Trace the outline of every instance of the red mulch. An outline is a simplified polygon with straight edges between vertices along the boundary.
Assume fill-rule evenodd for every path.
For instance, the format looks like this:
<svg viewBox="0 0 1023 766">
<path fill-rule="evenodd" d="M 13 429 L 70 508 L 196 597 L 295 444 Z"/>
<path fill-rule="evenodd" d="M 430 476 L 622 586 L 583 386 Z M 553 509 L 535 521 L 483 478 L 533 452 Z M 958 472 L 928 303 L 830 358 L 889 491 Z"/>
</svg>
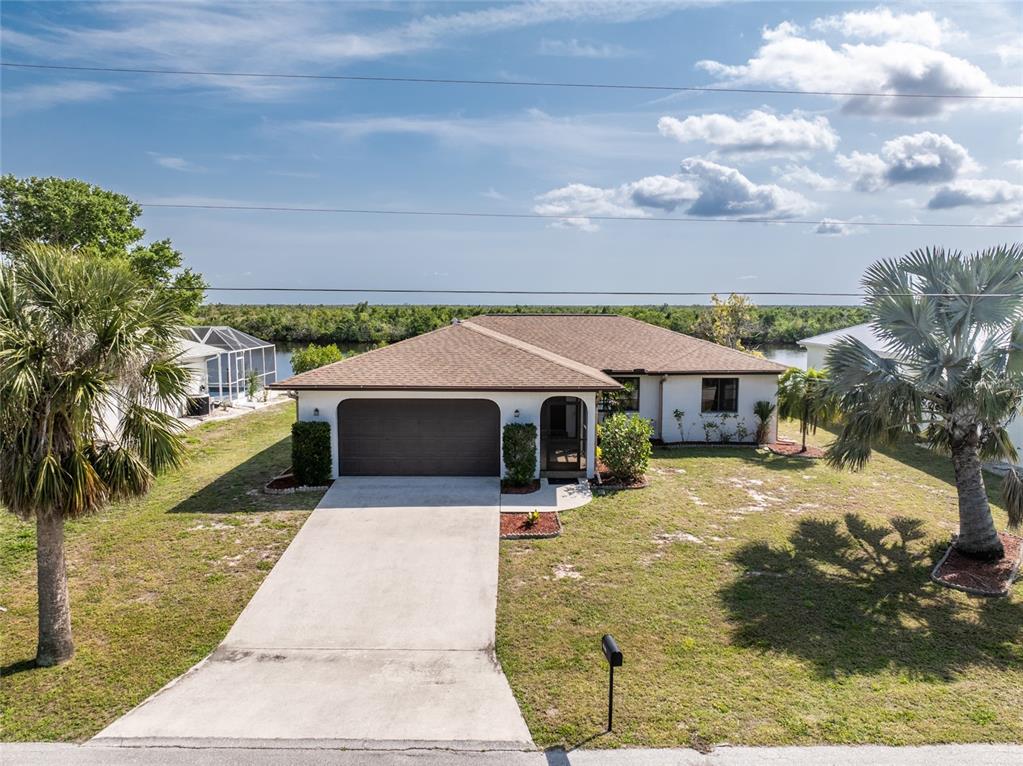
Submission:
<svg viewBox="0 0 1023 766">
<path fill-rule="evenodd" d="M 539 490 L 541 485 L 539 480 L 533 480 L 530 484 L 524 485 L 514 485 L 502 480 L 501 485 L 501 490 L 502 494 L 527 494 L 535 492 Z"/>
<path fill-rule="evenodd" d="M 958 552 L 953 545 L 932 572 L 932 579 L 940 584 L 977 595 L 995 596 L 1007 595 L 1018 572 L 1023 554 L 1023 538 L 1005 533 L 999 533 L 1005 550 L 1005 557 L 996 561 L 981 561 L 967 557 Z"/>
<path fill-rule="evenodd" d="M 560 534 L 561 526 L 557 512 L 541 512 L 536 523 L 531 526 L 527 526 L 528 512 L 502 512 L 500 521 L 501 537 L 513 539 L 540 537 L 553 537 Z"/>
<path fill-rule="evenodd" d="M 596 478 L 590 480 L 591 487 L 608 490 L 641 489 L 649 486 L 649 482 L 646 476 L 644 475 L 627 482 L 615 477 L 610 470 L 603 462 L 598 460 L 597 463 L 597 472 L 599 476 L 599 480 Z"/>
<path fill-rule="evenodd" d="M 808 445 L 804 451 L 799 443 L 789 442 L 776 442 L 765 446 L 773 453 L 784 456 L 793 456 L 817 459 L 823 458 L 826 451 L 818 447 Z"/>
</svg>

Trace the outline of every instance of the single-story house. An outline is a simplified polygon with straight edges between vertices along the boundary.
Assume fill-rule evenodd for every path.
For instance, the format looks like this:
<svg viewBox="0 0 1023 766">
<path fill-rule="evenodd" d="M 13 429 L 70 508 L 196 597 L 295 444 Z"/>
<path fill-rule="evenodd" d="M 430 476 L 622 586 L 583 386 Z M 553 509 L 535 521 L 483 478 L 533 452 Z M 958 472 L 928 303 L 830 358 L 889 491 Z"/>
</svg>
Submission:
<svg viewBox="0 0 1023 766">
<path fill-rule="evenodd" d="M 799 340 L 798 345 L 806 349 L 807 353 L 806 367 L 814 369 L 824 370 L 826 366 L 826 356 L 829 348 L 840 339 L 846 337 L 852 337 L 862 342 L 881 356 L 889 356 L 884 347 L 883 342 L 874 330 L 870 323 L 863 323 Z"/>
<path fill-rule="evenodd" d="M 777 377 L 785 366 L 627 317 L 611 315 L 500 314 L 479 316 L 288 378 L 270 387 L 296 393 L 299 420 L 323 420 L 332 426 L 333 475 L 502 475 L 501 440 L 504 423 L 534 423 L 538 430 L 538 476 L 593 476 L 595 463 L 596 431 L 609 391 L 618 393 L 619 407 L 651 420 L 655 437 L 667 442 L 704 440 L 703 420 L 727 415 L 730 429 L 742 422 L 751 441 L 757 428 L 752 406 L 759 400 L 776 401 Z M 682 411 L 683 433 L 673 413 Z"/>
<path fill-rule="evenodd" d="M 839 329 L 798 341 L 798 344 L 807 349 L 807 367 L 823 370 L 827 370 L 826 357 L 829 348 L 841 338 L 852 337 L 859 340 L 881 357 L 891 358 L 895 355 L 886 348 L 884 342 L 878 335 L 870 322 Z M 1006 425 L 1006 430 L 1017 451 L 1023 457 L 1023 418 L 1018 415 Z"/>
<path fill-rule="evenodd" d="M 207 389 L 212 399 L 220 401 L 246 400 L 249 375 L 255 375 L 258 388 L 263 388 L 276 381 L 276 345 L 229 326 L 192 326 L 184 329 L 184 338 L 217 350 L 217 354 L 206 362 Z"/>
</svg>

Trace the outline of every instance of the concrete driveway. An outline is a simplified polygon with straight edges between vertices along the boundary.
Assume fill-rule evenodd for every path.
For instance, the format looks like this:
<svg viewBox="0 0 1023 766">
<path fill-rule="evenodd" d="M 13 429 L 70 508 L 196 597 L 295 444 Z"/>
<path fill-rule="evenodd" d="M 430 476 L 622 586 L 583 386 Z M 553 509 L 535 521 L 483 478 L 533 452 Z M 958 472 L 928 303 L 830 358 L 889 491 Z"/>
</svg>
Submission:
<svg viewBox="0 0 1023 766">
<path fill-rule="evenodd" d="M 520 749 L 532 747 L 530 736 L 493 651 L 498 568 L 499 486 L 497 479 L 346 477 L 335 481 L 213 655 L 101 732 L 93 742 L 176 744 L 197 739 L 237 746 L 272 740 L 305 740 L 345 747 L 397 748 L 432 746 L 472 749 Z"/>
</svg>

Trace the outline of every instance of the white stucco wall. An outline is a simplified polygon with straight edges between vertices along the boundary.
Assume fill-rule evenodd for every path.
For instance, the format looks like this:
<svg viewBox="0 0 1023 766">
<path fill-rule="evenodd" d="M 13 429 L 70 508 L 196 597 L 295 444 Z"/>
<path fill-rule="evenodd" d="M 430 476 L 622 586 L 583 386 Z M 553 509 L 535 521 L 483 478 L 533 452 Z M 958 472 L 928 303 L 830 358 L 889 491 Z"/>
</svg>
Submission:
<svg viewBox="0 0 1023 766">
<path fill-rule="evenodd" d="M 668 376 L 664 383 L 664 432 L 662 437 L 666 442 L 681 441 L 702 441 L 705 437 L 701 416 L 702 381 L 704 377 L 735 377 L 739 378 L 738 403 L 738 415 L 749 431 L 749 441 L 754 441 L 758 422 L 753 412 L 753 405 L 760 400 L 767 400 L 776 403 L 777 395 L 777 377 L 773 375 L 710 375 Z M 684 433 L 680 434 L 677 422 L 673 415 L 675 408 L 684 411 Z M 773 441 L 777 438 L 777 419 L 775 415 L 770 428 L 768 440 Z M 736 421 L 729 421 L 729 427 L 733 434 Z"/>
<path fill-rule="evenodd" d="M 822 344 L 809 344 L 802 344 L 807 352 L 806 367 L 819 370 L 824 370 L 826 365 L 825 359 L 829 346 Z"/>
<path fill-rule="evenodd" d="M 501 426 L 510 423 L 533 423 L 537 429 L 537 478 L 539 475 L 539 446 L 540 412 L 543 402 L 549 398 L 559 396 L 571 396 L 580 398 L 586 405 L 587 429 L 587 451 L 586 462 L 588 475 L 592 477 L 595 463 L 595 436 L 596 396 L 594 392 L 553 391 L 487 392 L 414 391 L 403 390 L 399 391 L 298 391 L 298 420 L 317 420 L 330 423 L 333 474 L 336 479 L 340 474 L 338 447 L 338 406 L 342 400 L 355 398 L 370 399 L 487 399 L 495 402 L 499 406 Z M 514 416 L 515 410 L 519 410 L 519 418 Z M 502 474 L 506 473 L 502 458 Z"/>
<path fill-rule="evenodd" d="M 646 375 L 615 375 L 614 378 L 639 378 L 639 410 L 635 413 L 652 422 L 654 432 L 654 438 L 661 438 L 660 385 L 660 376 Z M 607 413 L 598 413 L 599 421 Z"/>
</svg>

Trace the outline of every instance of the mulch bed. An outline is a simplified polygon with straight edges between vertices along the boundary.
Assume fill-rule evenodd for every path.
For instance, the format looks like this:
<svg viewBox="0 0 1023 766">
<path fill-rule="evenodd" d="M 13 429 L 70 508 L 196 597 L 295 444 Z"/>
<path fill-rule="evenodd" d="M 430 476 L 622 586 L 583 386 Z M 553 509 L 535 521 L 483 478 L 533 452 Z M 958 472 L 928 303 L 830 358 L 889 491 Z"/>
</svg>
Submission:
<svg viewBox="0 0 1023 766">
<path fill-rule="evenodd" d="M 597 465 L 597 476 L 589 481 L 592 489 L 611 490 L 621 490 L 640 489 L 649 486 L 649 480 L 645 475 L 638 477 L 630 482 L 625 482 L 615 477 L 604 463 L 598 460 Z"/>
<path fill-rule="evenodd" d="M 791 456 L 818 459 L 825 457 L 825 450 L 821 448 L 808 445 L 804 451 L 799 443 L 783 441 L 779 441 L 765 446 L 773 453 L 784 456 Z"/>
<path fill-rule="evenodd" d="M 332 485 L 333 481 L 329 481 L 326 485 L 320 486 L 314 486 L 300 485 L 290 469 L 264 485 L 263 492 L 266 494 L 279 495 L 292 494 L 298 492 L 316 492 L 326 490 Z"/>
<path fill-rule="evenodd" d="M 541 512 L 536 523 L 531 526 L 527 526 L 528 512 L 501 512 L 500 517 L 501 539 L 520 539 L 551 538 L 560 535 L 561 527 L 557 512 Z"/>
<path fill-rule="evenodd" d="M 988 596 L 1002 596 L 1007 595 L 1018 572 L 1023 554 L 1023 538 L 1006 533 L 999 533 L 1005 550 L 1005 557 L 996 561 L 981 561 L 964 556 L 957 551 L 953 544 L 936 566 L 931 575 L 932 580 L 940 584 L 975 595 Z"/>
<path fill-rule="evenodd" d="M 541 484 L 539 480 L 533 480 L 530 484 L 524 485 L 512 485 L 503 480 L 501 482 L 501 494 L 527 494 L 539 491 Z"/>
</svg>

